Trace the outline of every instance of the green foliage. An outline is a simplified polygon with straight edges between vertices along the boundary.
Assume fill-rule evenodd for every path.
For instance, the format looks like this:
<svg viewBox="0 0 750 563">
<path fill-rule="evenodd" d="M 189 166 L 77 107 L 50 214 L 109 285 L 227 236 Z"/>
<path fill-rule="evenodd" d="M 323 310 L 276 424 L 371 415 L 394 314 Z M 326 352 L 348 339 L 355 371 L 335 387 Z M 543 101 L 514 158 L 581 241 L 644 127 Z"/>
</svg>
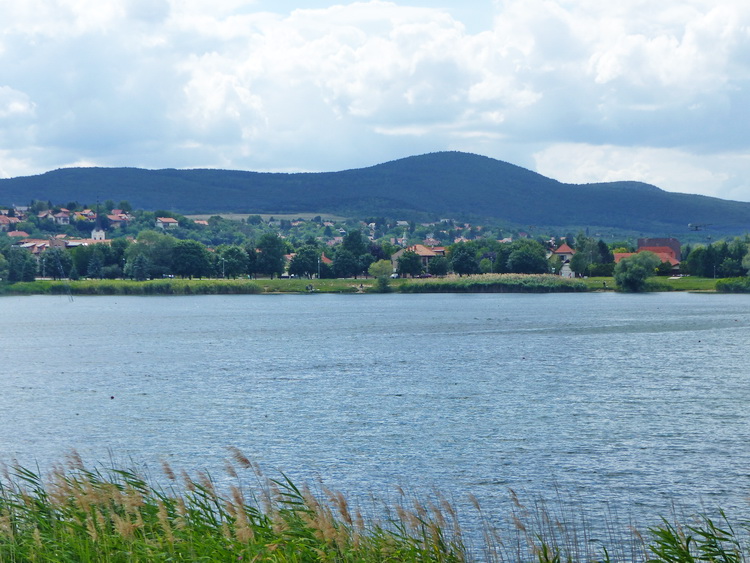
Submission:
<svg viewBox="0 0 750 563">
<path fill-rule="evenodd" d="M 175 483 L 165 491 L 134 471 L 120 468 L 86 467 L 77 455 L 46 477 L 15 464 L 0 485 L 0 561 L 122 561 L 148 563 L 155 561 L 254 561 L 297 562 L 336 561 L 342 563 L 396 561 L 457 563 L 466 559 L 453 509 L 442 512 L 428 509 L 419 502 L 398 506 L 397 514 L 388 525 L 366 519 L 351 509 L 343 495 L 316 496 L 306 487 L 298 487 L 284 475 L 274 480 L 267 477 L 238 450 L 233 449 L 228 471 L 235 483 L 224 492 L 207 472 L 184 476 L 182 486 Z M 163 466 L 164 478 L 175 481 L 175 472 L 166 462 Z M 257 483 L 249 488 L 246 481 Z"/>
<path fill-rule="evenodd" d="M 450 265 L 448 259 L 444 256 L 436 256 L 429 261 L 428 266 L 428 273 L 434 276 L 444 276 L 448 273 Z"/>
<path fill-rule="evenodd" d="M 218 170 L 143 170 L 128 168 L 67 168 L 32 177 L 1 179 L 0 190 L 6 200 L 27 201 L 31 198 L 64 202 L 71 200 L 94 202 L 103 185 L 114 200 L 127 199 L 134 207 L 148 209 L 171 208 L 182 213 L 243 212 L 248 209 L 269 213 L 309 211 L 359 216 L 397 215 L 412 219 L 422 216 L 493 217 L 520 225 L 526 224 L 563 226 L 596 225 L 637 232 L 662 232 L 683 229 L 697 218 L 734 234 L 744 232 L 750 222 L 750 204 L 667 192 L 646 184 L 636 182 L 578 185 L 563 184 L 517 166 L 481 156 L 455 152 L 441 152 L 402 159 L 362 169 L 328 173 L 303 174 L 274 174 Z"/>
<path fill-rule="evenodd" d="M 217 248 L 215 255 L 216 259 L 215 273 L 224 277 L 229 277 L 235 279 L 239 276 L 247 274 L 249 263 L 248 255 L 245 249 L 238 245 L 222 245 Z"/>
<path fill-rule="evenodd" d="M 284 257 L 286 248 L 283 240 L 276 233 L 267 233 L 262 235 L 257 244 L 257 250 L 255 272 L 259 274 L 271 276 L 281 276 L 284 271 L 285 265 L 285 261 Z"/>
<path fill-rule="evenodd" d="M 124 256 L 126 260 L 126 272 L 132 271 L 133 263 L 139 254 L 143 254 L 149 269 L 148 274 L 148 278 L 160 278 L 168 274 L 172 274 L 173 254 L 174 247 L 177 241 L 174 237 L 152 230 L 145 230 L 140 232 L 135 243 L 129 246 L 124 252 Z"/>
<path fill-rule="evenodd" d="M 139 253 L 132 262 L 132 265 L 129 271 L 126 268 L 126 273 L 133 279 L 137 281 L 144 281 L 148 279 L 150 267 L 148 259 L 144 253 Z"/>
<path fill-rule="evenodd" d="M 459 244 L 452 247 L 450 254 L 450 262 L 452 271 L 460 276 L 467 275 L 478 274 L 480 271 L 479 264 L 475 254 L 468 245 Z"/>
<path fill-rule="evenodd" d="M 595 276 L 611 276 L 614 270 L 614 255 L 607 244 L 601 240 L 597 241 L 579 232 L 575 242 L 575 253 L 570 261 L 570 267 L 573 272 L 580 275 Z"/>
<path fill-rule="evenodd" d="M 549 272 L 549 268 L 544 247 L 537 241 L 526 239 L 512 242 L 512 247 L 507 262 L 507 268 L 510 273 L 533 274 L 541 274 Z"/>
<path fill-rule="evenodd" d="M 355 230 L 348 232 L 343 238 L 342 247 L 350 251 L 355 256 L 360 256 L 369 252 L 369 246 L 359 230 Z"/>
<path fill-rule="evenodd" d="M 647 279 L 656 274 L 656 269 L 661 262 L 657 256 L 652 252 L 644 251 L 625 258 L 620 261 L 615 268 L 614 275 L 615 282 L 620 290 L 628 292 L 641 292 L 646 290 L 647 286 Z"/>
<path fill-rule="evenodd" d="M 724 279 L 716 281 L 716 291 L 726 293 L 750 293 L 750 278 L 744 277 L 745 278 L 729 279 Z"/>
<path fill-rule="evenodd" d="M 35 258 L 28 250 L 19 248 L 11 248 L 8 252 L 7 263 L 7 281 L 11 283 L 22 281 L 34 281 L 37 271 L 37 263 Z"/>
<path fill-rule="evenodd" d="M 684 526 L 679 524 L 673 524 L 662 518 L 662 525 L 648 529 L 653 540 L 648 548 L 654 556 L 646 563 L 690 563 L 702 561 L 721 563 L 739 563 L 746 561 L 741 544 L 735 531 L 723 511 L 719 511 L 719 525 L 710 517 L 702 515 L 697 524 Z"/>
<path fill-rule="evenodd" d="M 348 249 L 341 246 L 336 251 L 332 267 L 335 275 L 339 278 L 347 278 L 357 276 L 360 271 L 360 264 L 356 256 Z"/>
<path fill-rule="evenodd" d="M 750 261 L 747 257 L 749 248 L 748 242 L 744 239 L 736 238 L 729 242 L 720 241 L 710 245 L 694 247 L 684 260 L 681 266 L 685 273 L 706 277 L 735 277 L 745 275 L 750 269 Z"/>
<path fill-rule="evenodd" d="M 212 269 L 210 259 L 206 247 L 202 244 L 193 240 L 180 240 L 174 245 L 172 261 L 174 274 L 184 277 L 202 277 L 210 275 Z"/>
<path fill-rule="evenodd" d="M 9 268 L 8 262 L 4 255 L 0 253 L 0 280 L 7 280 Z"/>
<path fill-rule="evenodd" d="M 582 281 L 550 275 L 494 274 L 485 274 L 467 278 L 452 276 L 440 279 L 435 278 L 411 282 L 400 286 L 400 291 L 404 293 L 547 293 L 570 292 L 583 292 L 588 291 L 588 287 Z"/>
<path fill-rule="evenodd" d="M 291 261 L 288 270 L 289 274 L 294 276 L 307 278 L 308 279 L 317 274 L 320 257 L 320 252 L 316 246 L 310 245 L 306 245 L 299 249 Z"/>
<path fill-rule="evenodd" d="M 419 275 L 423 272 L 422 259 L 413 251 L 406 250 L 397 260 L 397 272 L 399 276 L 410 276 L 414 277 Z"/>
<path fill-rule="evenodd" d="M 67 277 L 73 265 L 73 261 L 70 253 L 60 248 L 50 248 L 40 255 L 39 262 L 40 273 L 42 277 L 50 277 L 54 279 L 61 279 Z"/>
<path fill-rule="evenodd" d="M 378 278 L 389 278 L 393 271 L 393 267 L 390 260 L 380 260 L 371 264 L 368 269 L 368 273 L 373 277 Z"/>
</svg>

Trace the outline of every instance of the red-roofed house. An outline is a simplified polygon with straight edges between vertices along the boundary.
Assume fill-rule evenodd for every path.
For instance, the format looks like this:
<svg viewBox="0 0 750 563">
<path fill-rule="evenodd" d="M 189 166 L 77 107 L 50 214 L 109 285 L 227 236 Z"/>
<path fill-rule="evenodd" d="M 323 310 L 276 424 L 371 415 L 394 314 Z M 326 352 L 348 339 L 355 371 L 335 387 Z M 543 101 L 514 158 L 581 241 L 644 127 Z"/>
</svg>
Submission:
<svg viewBox="0 0 750 563">
<path fill-rule="evenodd" d="M 674 266 L 680 263 L 673 248 L 669 247 L 662 247 L 658 246 L 650 247 L 645 246 L 643 247 L 639 247 L 638 251 L 650 251 L 659 256 L 662 262 L 668 261 Z"/>
<path fill-rule="evenodd" d="M 175 219 L 170 217 L 157 217 L 156 220 L 155 226 L 162 229 L 167 230 L 165 229 L 175 228 L 179 226 L 179 222 Z"/>
<path fill-rule="evenodd" d="M 575 252 L 567 243 L 563 243 L 561 246 L 554 250 L 552 254 L 560 258 L 562 263 L 566 263 L 570 261 L 575 253 Z"/>
<path fill-rule="evenodd" d="M 395 268 L 397 267 L 398 259 L 406 252 L 415 252 L 420 258 L 423 266 L 426 270 L 430 261 L 437 256 L 445 256 L 445 247 L 435 247 L 429 248 L 421 244 L 417 244 L 412 246 L 402 249 L 395 253 L 391 258 Z"/>
</svg>

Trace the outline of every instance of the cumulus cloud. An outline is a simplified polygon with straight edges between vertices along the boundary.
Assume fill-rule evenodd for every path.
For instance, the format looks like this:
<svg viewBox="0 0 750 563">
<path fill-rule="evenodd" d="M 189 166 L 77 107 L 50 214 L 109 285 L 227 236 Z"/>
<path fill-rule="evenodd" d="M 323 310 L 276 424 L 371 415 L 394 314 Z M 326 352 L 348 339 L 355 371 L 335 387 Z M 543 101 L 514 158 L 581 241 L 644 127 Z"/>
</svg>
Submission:
<svg viewBox="0 0 750 563">
<path fill-rule="evenodd" d="M 750 34 L 750 7 L 732 0 L 667 0 L 655 5 L 644 0 L 616 4 L 587 0 L 473 0 L 447 10 L 428 0 L 337 2 L 316 1 L 180 0 L 29 0 L 0 5 L 0 66 L 0 170 L 12 175 L 86 162 L 116 166 L 236 168 L 258 170 L 329 170 L 349 168 L 433 150 L 467 150 L 514 162 L 567 181 L 644 180 L 668 189 L 750 200 L 750 188 L 740 181 L 746 171 Z"/>
</svg>

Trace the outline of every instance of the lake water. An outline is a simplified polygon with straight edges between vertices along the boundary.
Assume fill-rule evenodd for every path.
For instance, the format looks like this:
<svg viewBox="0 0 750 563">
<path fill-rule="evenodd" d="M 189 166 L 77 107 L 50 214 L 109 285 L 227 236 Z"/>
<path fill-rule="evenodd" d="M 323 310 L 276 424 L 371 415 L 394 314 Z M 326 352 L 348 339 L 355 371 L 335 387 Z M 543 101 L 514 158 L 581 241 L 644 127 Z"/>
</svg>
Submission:
<svg viewBox="0 0 750 563">
<path fill-rule="evenodd" d="M 48 466 L 76 448 L 87 461 L 129 460 L 155 469 L 162 458 L 188 471 L 204 467 L 220 475 L 229 446 L 236 446 L 271 472 L 281 469 L 295 479 L 320 479 L 349 495 L 386 494 L 399 484 L 419 493 L 436 487 L 462 504 L 470 491 L 486 506 L 499 512 L 511 486 L 527 498 L 554 498 L 559 490 L 586 508 L 608 507 L 636 515 L 668 515 L 674 502 L 691 512 L 719 505 L 731 511 L 747 511 L 750 480 L 750 296 L 675 293 L 639 295 L 601 293 L 560 295 L 311 295 L 162 297 L 2 297 L 0 305 L 0 460 Z"/>
</svg>

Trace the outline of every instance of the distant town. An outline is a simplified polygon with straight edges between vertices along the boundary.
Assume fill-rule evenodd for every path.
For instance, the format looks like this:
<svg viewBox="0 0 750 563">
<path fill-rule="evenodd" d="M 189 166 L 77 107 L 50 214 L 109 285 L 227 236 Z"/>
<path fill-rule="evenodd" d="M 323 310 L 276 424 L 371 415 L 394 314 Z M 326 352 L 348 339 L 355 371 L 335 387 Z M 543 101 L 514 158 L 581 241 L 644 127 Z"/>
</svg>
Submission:
<svg viewBox="0 0 750 563">
<path fill-rule="evenodd" d="M 285 277 L 309 278 L 354 278 L 373 275 L 373 264 L 380 263 L 380 275 L 387 271 L 391 277 L 425 277 L 490 273 L 551 274 L 564 277 L 612 276 L 619 261 L 647 251 L 655 257 L 655 274 L 666 276 L 689 275 L 726 278 L 746 276 L 750 269 L 749 236 L 694 245 L 682 245 L 675 237 L 641 238 L 631 241 L 605 242 L 586 233 L 547 233 L 512 231 L 445 218 L 427 224 L 375 216 L 359 220 L 330 216 L 279 217 L 255 215 L 192 217 L 162 211 L 134 210 L 126 200 L 116 203 L 110 200 L 90 206 L 70 202 L 63 206 L 37 200 L 26 206 L 0 206 L 0 277 L 10 283 L 40 278 L 59 279 L 127 279 L 144 280 L 176 276 L 192 278 Z"/>
</svg>

